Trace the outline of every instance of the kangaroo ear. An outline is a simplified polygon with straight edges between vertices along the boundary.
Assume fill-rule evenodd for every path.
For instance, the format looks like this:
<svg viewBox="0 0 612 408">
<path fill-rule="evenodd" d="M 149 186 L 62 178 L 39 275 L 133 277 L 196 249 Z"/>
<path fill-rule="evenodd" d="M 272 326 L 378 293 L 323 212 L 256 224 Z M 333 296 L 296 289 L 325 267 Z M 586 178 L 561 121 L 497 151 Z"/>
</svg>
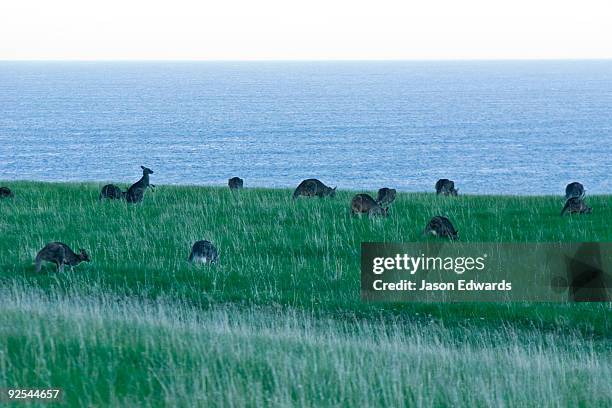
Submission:
<svg viewBox="0 0 612 408">
<path fill-rule="evenodd" d="M 143 169 L 144 171 L 145 167 L 144 166 L 140 166 L 142 170 Z"/>
<path fill-rule="evenodd" d="M 337 186 L 333 188 L 333 191 L 336 191 Z"/>
</svg>

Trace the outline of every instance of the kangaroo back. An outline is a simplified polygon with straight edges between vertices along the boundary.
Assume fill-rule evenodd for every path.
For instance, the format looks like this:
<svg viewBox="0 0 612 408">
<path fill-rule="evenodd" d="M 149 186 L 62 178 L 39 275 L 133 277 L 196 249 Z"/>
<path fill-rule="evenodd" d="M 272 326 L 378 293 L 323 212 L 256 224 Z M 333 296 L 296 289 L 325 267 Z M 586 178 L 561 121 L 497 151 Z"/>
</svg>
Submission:
<svg viewBox="0 0 612 408">
<path fill-rule="evenodd" d="M 371 210 L 377 207 L 380 207 L 378 203 L 368 194 L 358 194 L 353 197 L 351 204 L 351 210 L 353 214 L 362 213 L 367 213 Z"/>
<path fill-rule="evenodd" d="M 312 196 L 316 194 L 317 188 L 316 180 L 312 179 L 308 179 L 302 181 L 295 190 L 293 195 L 293 199 L 295 199 L 301 195 L 308 196 Z"/>
<path fill-rule="evenodd" d="M 0 198 L 9 198 L 13 197 L 13 192 L 7 187 L 0 187 Z"/>
<path fill-rule="evenodd" d="M 111 199 L 122 199 L 125 195 L 125 193 L 118 187 L 112 184 L 108 184 L 103 187 L 99 196 L 99 200 L 106 199 L 104 198 Z"/>
<path fill-rule="evenodd" d="M 585 192 L 584 188 L 582 184 L 578 182 L 572 182 L 566 186 L 566 200 L 572 198 L 584 198 L 585 194 Z"/>
</svg>

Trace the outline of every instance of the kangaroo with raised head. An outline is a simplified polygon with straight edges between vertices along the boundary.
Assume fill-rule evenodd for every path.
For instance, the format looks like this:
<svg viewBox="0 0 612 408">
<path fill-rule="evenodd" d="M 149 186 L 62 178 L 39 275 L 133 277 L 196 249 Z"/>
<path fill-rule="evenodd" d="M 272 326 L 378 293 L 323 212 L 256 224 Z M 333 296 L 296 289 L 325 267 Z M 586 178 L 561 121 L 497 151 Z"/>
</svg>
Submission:
<svg viewBox="0 0 612 408">
<path fill-rule="evenodd" d="M 230 189 L 241 189 L 243 188 L 244 180 L 239 177 L 233 177 L 228 180 L 228 185 Z"/>
<path fill-rule="evenodd" d="M 300 196 L 305 196 L 310 197 L 317 196 L 321 198 L 326 196 L 335 197 L 336 187 L 332 188 L 327 186 L 317 179 L 306 179 L 301 182 L 295 190 L 293 196 L 293 200 Z"/>
<path fill-rule="evenodd" d="M 377 216 L 388 217 L 388 209 L 383 207 L 375 200 L 371 196 L 367 194 L 357 194 L 352 198 L 351 203 L 351 211 L 352 215 L 359 215 L 367 213 L 370 218 L 379 217 Z"/>
<path fill-rule="evenodd" d="M 585 190 L 582 184 L 578 182 L 572 182 L 566 186 L 565 193 L 565 199 L 568 200 L 571 198 L 578 198 L 583 199 L 585 195 Z"/>
<path fill-rule="evenodd" d="M 443 216 L 434 216 L 429 222 L 426 227 L 423 233 L 425 235 L 429 234 L 440 237 L 447 237 L 453 240 L 458 239 L 458 232 L 448 218 Z"/>
<path fill-rule="evenodd" d="M 155 173 L 151 169 L 141 166 L 143 171 L 143 175 L 141 179 L 132 185 L 128 190 L 126 194 L 126 198 L 128 203 L 140 203 L 143 199 L 145 190 L 149 187 L 153 188 L 156 187 L 152 184 L 150 184 L 149 175 Z"/>
<path fill-rule="evenodd" d="M 394 189 L 384 187 L 378 190 L 378 193 L 376 201 L 380 206 L 388 206 L 395 200 L 396 196 L 396 190 Z"/>
<path fill-rule="evenodd" d="M 72 268 L 78 265 L 82 262 L 90 262 L 90 257 L 84 249 L 80 249 L 78 254 L 72 251 L 66 244 L 59 242 L 51 242 L 39 251 L 35 259 L 35 269 L 37 273 L 41 271 L 41 266 L 43 261 L 56 263 L 59 272 L 63 272 L 65 264 Z"/>
<path fill-rule="evenodd" d="M 583 214 L 588 214 L 592 213 L 592 208 L 586 205 L 583 199 L 578 197 L 570 197 L 566 202 L 562 210 L 560 215 L 563 216 L 566 212 L 570 214 L 576 214 L 574 213 Z"/>
<path fill-rule="evenodd" d="M 113 184 L 108 184 L 103 187 L 99 196 L 99 200 L 106 199 L 121 199 L 125 198 L 126 194 L 126 193 L 122 191 L 119 187 Z"/>
<path fill-rule="evenodd" d="M 217 263 L 219 258 L 218 252 L 216 248 L 212 243 L 207 240 L 202 240 L 196 242 L 192 247 L 191 253 L 188 259 L 190 263 L 209 263 L 207 264 Z"/>
<path fill-rule="evenodd" d="M 448 196 L 449 195 L 453 196 L 457 196 L 458 194 L 458 189 L 455 189 L 454 181 L 447 179 L 439 179 L 436 183 L 435 187 L 437 195 L 441 195 L 440 194 Z"/>
<path fill-rule="evenodd" d="M 0 198 L 10 198 L 14 196 L 13 192 L 7 187 L 0 187 Z"/>
</svg>

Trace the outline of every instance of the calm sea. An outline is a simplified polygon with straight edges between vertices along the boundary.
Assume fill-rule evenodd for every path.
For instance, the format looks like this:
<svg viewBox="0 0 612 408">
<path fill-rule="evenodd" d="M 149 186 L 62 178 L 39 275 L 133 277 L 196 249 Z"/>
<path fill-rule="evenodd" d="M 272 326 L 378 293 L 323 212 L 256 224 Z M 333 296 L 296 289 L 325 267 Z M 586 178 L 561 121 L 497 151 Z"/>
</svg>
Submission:
<svg viewBox="0 0 612 408">
<path fill-rule="evenodd" d="M 223 185 L 230 176 L 243 176 L 246 186 L 294 187 L 301 179 L 315 177 L 340 189 L 371 190 L 386 186 L 408 191 L 432 191 L 437 178 L 452 178 L 463 193 L 560 194 L 569 181 L 582 181 L 589 194 L 612 192 L 612 61 L 552 62 L 229 62 L 207 63 L 80 62 L 76 63 L 0 62 L 0 180 L 105 181 L 131 182 L 139 178 L 141 163 L 155 170 L 153 183 Z"/>
</svg>

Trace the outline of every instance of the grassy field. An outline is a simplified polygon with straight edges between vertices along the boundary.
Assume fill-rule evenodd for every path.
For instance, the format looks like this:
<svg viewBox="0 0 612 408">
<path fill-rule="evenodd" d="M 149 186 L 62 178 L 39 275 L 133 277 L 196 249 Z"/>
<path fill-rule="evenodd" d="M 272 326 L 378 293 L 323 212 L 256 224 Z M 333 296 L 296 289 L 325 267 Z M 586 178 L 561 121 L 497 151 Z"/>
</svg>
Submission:
<svg viewBox="0 0 612 408">
<path fill-rule="evenodd" d="M 55 184 L 16 182 L 7 183 L 17 196 L 0 202 L 0 387 L 62 387 L 65 401 L 75 405 L 278 406 L 457 406 L 600 406 L 612 404 L 612 304 L 370 304 L 359 301 L 359 258 L 361 241 L 411 242 L 423 240 L 421 232 L 432 215 L 447 215 L 454 221 L 463 242 L 612 241 L 612 196 L 593 196 L 586 199 L 595 212 L 587 216 L 559 217 L 563 197 L 506 197 L 484 196 L 437 197 L 432 194 L 399 194 L 388 219 L 371 220 L 349 216 L 350 192 L 339 192 L 334 199 L 291 199 L 291 190 L 249 189 L 233 193 L 225 188 L 160 186 L 139 205 L 98 201 L 99 184 Z M 59 275 L 48 264 L 40 275 L 34 272 L 33 258 L 45 243 L 56 240 L 87 249 L 93 261 Z M 191 266 L 186 262 L 192 243 L 207 238 L 219 248 L 221 259 L 217 266 Z"/>
</svg>

